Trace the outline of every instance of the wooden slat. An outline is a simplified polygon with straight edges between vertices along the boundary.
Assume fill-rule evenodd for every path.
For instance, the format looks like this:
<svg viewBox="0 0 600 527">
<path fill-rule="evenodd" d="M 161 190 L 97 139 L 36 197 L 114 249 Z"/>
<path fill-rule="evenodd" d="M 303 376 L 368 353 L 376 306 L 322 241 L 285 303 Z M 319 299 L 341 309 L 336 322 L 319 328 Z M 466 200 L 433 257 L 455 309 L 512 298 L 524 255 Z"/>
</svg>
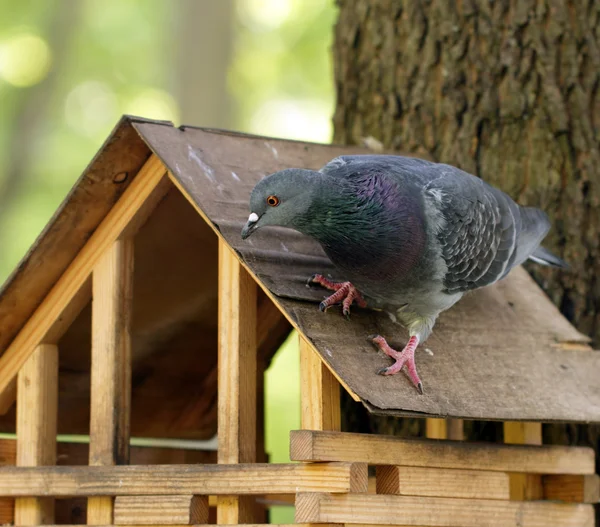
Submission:
<svg viewBox="0 0 600 527">
<path fill-rule="evenodd" d="M 341 427 L 340 400 L 340 384 L 307 340 L 299 333 L 301 386 L 301 423 L 303 429 L 340 431 Z"/>
<path fill-rule="evenodd" d="M 461 419 L 447 419 L 447 439 L 453 440 L 460 441 L 464 440 L 464 421 Z"/>
<path fill-rule="evenodd" d="M 209 509 L 207 496 L 199 496 L 186 495 L 182 496 L 119 496 L 115 498 L 114 515 L 114 523 L 122 525 L 184 525 L 203 524 L 208 522 Z"/>
<path fill-rule="evenodd" d="M 91 466 L 108 466 L 129 463 L 131 379 L 131 341 L 130 332 L 132 308 L 133 278 L 133 239 L 127 238 L 115 241 L 99 261 L 93 272 L 92 340 L 91 395 L 89 462 Z M 89 499 L 87 511 L 87 523 L 91 525 L 113 523 L 113 504 L 110 496 Z"/>
<path fill-rule="evenodd" d="M 426 418 L 426 424 L 425 437 L 432 439 L 448 439 L 447 423 L 447 419 L 433 418 Z"/>
<path fill-rule="evenodd" d="M 291 464 L 173 465 L 69 467 L 0 467 L 0 496 L 20 497 L 25 496 L 101 496 L 132 495 L 227 495 L 288 494 L 296 492 L 348 492 L 361 493 L 367 491 L 368 480 L 366 463 L 335 463 L 301 464 Z"/>
<path fill-rule="evenodd" d="M 16 440 L 8 440 L 2 439 L 0 442 L 0 466 L 9 465 L 16 465 Z M 10 524 L 14 524 L 14 499 L 10 498 L 0 498 L 0 525 Z"/>
<path fill-rule="evenodd" d="M 484 470 L 546 474 L 593 474 L 595 470 L 594 452 L 591 448 L 583 447 L 512 445 L 473 443 L 454 441 L 411 440 L 377 435 L 300 430 L 291 432 L 291 459 L 297 461 L 352 461 L 378 465 L 393 465 Z"/>
<path fill-rule="evenodd" d="M 339 527 L 338 525 L 332 524 L 326 524 L 322 523 L 316 524 L 313 523 L 309 524 L 303 524 L 296 523 L 292 524 L 240 524 L 244 527 Z M 218 527 L 221 525 L 229 525 L 227 524 L 216 524 L 196 524 L 196 527 Z M 98 526 L 99 527 L 120 527 L 118 523 L 114 525 Z M 75 525 L 60 525 L 61 527 L 80 527 Z M 137 524 L 137 527 L 148 527 L 144 524 Z M 56 526 L 49 525 L 46 527 L 58 527 L 60 526 Z"/>
<path fill-rule="evenodd" d="M 154 154 L 149 159 L 80 252 L 0 358 L 0 408 L 8 409 L 15 398 L 16 377 L 20 369 L 35 348 L 52 328 L 58 318 L 68 306 L 72 299 L 85 283 L 99 259 L 136 216 L 139 212 L 145 215 L 149 212 L 142 206 L 147 202 L 156 203 L 171 186 L 165 175 L 166 171 L 160 160 Z"/>
<path fill-rule="evenodd" d="M 542 424 L 537 422 L 506 422 L 503 424 L 504 436 L 504 442 L 507 444 L 515 444 L 538 445 L 542 445 Z M 514 473 L 510 475 L 510 494 L 512 500 L 537 500 L 542 499 L 543 495 L 541 476 L 537 474 Z"/>
<path fill-rule="evenodd" d="M 51 344 L 40 344 L 26 361 L 18 375 L 17 424 L 17 465 L 24 467 L 33 467 L 56 464 L 56 444 L 58 381 L 58 348 Z M 40 525 L 54 522 L 54 500 L 47 498 L 20 498 L 15 501 L 15 524 L 20 525 Z"/>
<path fill-rule="evenodd" d="M 446 527 L 546 527 L 551 526 L 572 527 L 592 527 L 594 523 L 594 515 L 593 506 L 580 504 L 561 504 L 546 502 L 519 502 L 496 500 L 477 500 L 450 498 L 412 497 L 368 494 L 362 495 L 298 494 L 296 502 L 296 522 L 323 522 L 374 525 L 391 525 Z"/>
<path fill-rule="evenodd" d="M 256 283 L 242 266 L 230 248 L 220 239 L 219 244 L 219 328 L 218 351 L 218 462 L 227 464 L 236 463 L 251 463 L 256 461 L 257 391 L 257 292 Z M 229 495 L 218 497 L 217 518 L 218 523 L 231 524 L 250 522 L 254 520 L 255 512 L 254 498 Z"/>
<path fill-rule="evenodd" d="M 569 502 L 588 503 L 595 504 L 600 502 L 600 476 L 596 474 L 583 476 L 573 475 L 552 475 L 542 476 L 542 481 L 543 495 L 544 499 Z"/>
<path fill-rule="evenodd" d="M 386 494 L 410 496 L 446 497 L 481 499 L 502 499 L 506 500 L 510 499 L 509 486 L 509 476 L 502 472 L 411 467 L 385 466 L 379 465 L 376 470 L 376 494 Z"/>
</svg>

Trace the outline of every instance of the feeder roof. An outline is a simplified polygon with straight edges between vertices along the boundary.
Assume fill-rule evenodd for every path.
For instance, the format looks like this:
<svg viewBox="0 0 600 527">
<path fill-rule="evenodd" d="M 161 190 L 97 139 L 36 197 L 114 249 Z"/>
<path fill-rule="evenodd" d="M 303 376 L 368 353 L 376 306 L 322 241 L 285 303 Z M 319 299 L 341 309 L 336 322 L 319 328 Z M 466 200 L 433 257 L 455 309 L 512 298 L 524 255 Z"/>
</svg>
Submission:
<svg viewBox="0 0 600 527">
<path fill-rule="evenodd" d="M 279 228 L 264 228 L 244 242 L 239 235 L 248 215 L 248 200 L 251 189 L 264 175 L 290 166 L 317 169 L 337 155 L 367 152 L 363 149 L 298 142 L 189 127 L 176 128 L 169 123 L 126 117 L 121 121 L 23 261 L 4 286 L 0 299 L 0 349 L 5 349 L 108 212 L 152 152 L 158 156 L 170 172 L 172 180 L 196 210 L 199 223 L 188 222 L 188 231 L 205 222 L 230 245 L 287 319 L 310 341 L 345 388 L 371 411 L 378 414 L 477 419 L 576 422 L 600 422 L 600 355 L 589 348 L 587 338 L 575 330 L 522 268 L 514 269 L 504 281 L 469 294 L 450 310 L 441 314 L 432 335 L 418 353 L 419 370 L 426 390 L 421 397 L 403 375 L 384 377 L 374 374 L 386 359 L 376 352 L 364 337 L 377 332 L 388 337 L 392 344 L 403 345 L 407 332 L 382 312 L 354 309 L 350 323 L 332 308 L 326 315 L 316 309 L 325 292 L 305 286 L 306 278 L 318 271 L 342 280 L 318 244 L 295 231 Z M 206 242 L 203 258 L 216 268 L 216 243 Z M 216 314 L 216 285 L 213 279 L 209 296 Z M 215 319 L 207 310 L 207 327 L 215 331 Z M 171 207 L 172 214 L 163 221 L 173 221 L 179 207 Z M 281 337 L 270 342 L 272 349 L 281 342 Z M 123 184 L 115 184 L 126 174 L 129 179 Z"/>
</svg>

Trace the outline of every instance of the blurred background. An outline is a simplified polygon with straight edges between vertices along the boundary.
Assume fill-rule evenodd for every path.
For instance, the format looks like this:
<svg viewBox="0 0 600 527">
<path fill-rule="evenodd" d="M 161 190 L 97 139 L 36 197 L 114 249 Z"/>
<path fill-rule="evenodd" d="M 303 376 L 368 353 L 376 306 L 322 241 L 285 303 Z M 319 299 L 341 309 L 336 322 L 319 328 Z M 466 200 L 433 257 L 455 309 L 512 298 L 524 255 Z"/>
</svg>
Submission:
<svg viewBox="0 0 600 527">
<path fill-rule="evenodd" d="M 330 49 L 336 12 L 333 0 L 0 0 L 0 282 L 4 281 L 26 252 L 122 114 L 126 113 L 183 124 L 224 128 L 278 137 L 323 142 L 330 141 L 334 92 Z M 267 448 L 274 462 L 288 461 L 288 429 L 299 427 L 299 388 L 297 340 L 293 334 L 274 360 L 267 377 Z M 294 520 L 290 510 L 275 511 L 272 521 L 289 524 Z"/>
</svg>

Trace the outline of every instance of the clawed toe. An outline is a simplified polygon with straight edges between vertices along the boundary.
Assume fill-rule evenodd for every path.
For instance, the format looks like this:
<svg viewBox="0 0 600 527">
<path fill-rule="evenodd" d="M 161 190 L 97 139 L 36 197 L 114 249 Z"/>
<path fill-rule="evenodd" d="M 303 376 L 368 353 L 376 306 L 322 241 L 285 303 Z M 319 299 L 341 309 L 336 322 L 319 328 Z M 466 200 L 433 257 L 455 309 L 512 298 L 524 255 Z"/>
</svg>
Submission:
<svg viewBox="0 0 600 527">
<path fill-rule="evenodd" d="M 328 289 L 335 291 L 334 293 L 322 301 L 319 305 L 319 311 L 324 312 L 333 305 L 342 304 L 342 313 L 345 318 L 350 320 L 350 307 L 354 302 L 361 307 L 366 307 L 366 303 L 362 296 L 350 282 L 333 282 L 327 279 L 323 276 L 319 274 L 313 274 L 305 284 L 309 287 L 315 284 L 318 284 Z"/>
<path fill-rule="evenodd" d="M 423 386 L 417 372 L 414 356 L 415 351 L 419 342 L 418 337 L 412 336 L 406 346 L 401 352 L 391 348 L 385 339 L 379 335 L 370 335 L 366 338 L 373 343 L 377 348 L 396 361 L 391 366 L 385 367 L 378 370 L 376 374 L 386 376 L 393 375 L 399 372 L 405 367 L 408 376 L 420 394 L 423 394 Z"/>
</svg>

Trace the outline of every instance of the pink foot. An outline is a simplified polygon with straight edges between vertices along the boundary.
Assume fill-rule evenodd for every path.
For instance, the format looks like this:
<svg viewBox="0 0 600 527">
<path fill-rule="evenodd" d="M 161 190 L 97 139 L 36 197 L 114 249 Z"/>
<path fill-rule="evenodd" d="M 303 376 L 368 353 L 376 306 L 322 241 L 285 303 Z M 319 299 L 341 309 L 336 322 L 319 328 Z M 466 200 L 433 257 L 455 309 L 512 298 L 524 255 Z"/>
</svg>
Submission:
<svg viewBox="0 0 600 527">
<path fill-rule="evenodd" d="M 341 302 L 343 315 L 349 318 L 350 312 L 350 307 L 354 301 L 358 306 L 363 307 L 367 306 L 366 302 L 356 288 L 349 282 L 333 282 L 327 279 L 323 276 L 319 274 L 314 274 L 308 281 L 307 285 L 315 284 L 319 284 L 328 289 L 336 292 L 324 300 L 319 304 L 319 309 L 323 312 L 333 305 Z"/>
<path fill-rule="evenodd" d="M 423 393 L 423 386 L 421 381 L 417 372 L 414 355 L 416 349 L 419 343 L 419 338 L 415 336 L 410 337 L 409 341 L 401 352 L 395 350 L 389 346 L 384 337 L 378 335 L 374 335 L 367 338 L 371 341 L 382 351 L 395 360 L 394 365 L 380 369 L 377 373 L 381 375 L 393 375 L 399 372 L 406 365 L 408 376 L 421 395 Z"/>
</svg>

